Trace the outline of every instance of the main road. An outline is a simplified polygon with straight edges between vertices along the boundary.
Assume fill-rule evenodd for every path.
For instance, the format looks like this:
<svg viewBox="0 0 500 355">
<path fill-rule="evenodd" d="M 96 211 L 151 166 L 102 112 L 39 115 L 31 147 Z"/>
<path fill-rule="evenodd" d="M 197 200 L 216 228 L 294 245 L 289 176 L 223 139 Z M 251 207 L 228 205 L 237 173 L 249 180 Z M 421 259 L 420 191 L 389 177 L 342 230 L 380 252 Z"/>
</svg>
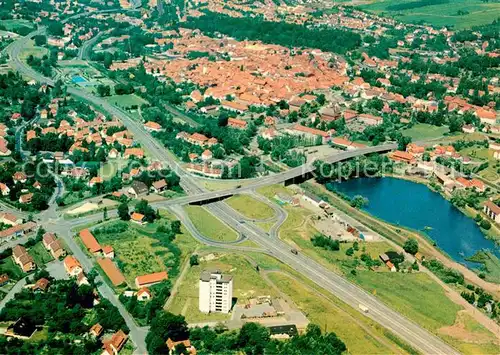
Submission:
<svg viewBox="0 0 500 355">
<path fill-rule="evenodd" d="M 420 351 L 430 354 L 456 354 L 456 351 L 440 339 L 390 308 L 375 297 L 305 256 L 292 254 L 288 245 L 280 240 L 272 237 L 251 223 L 242 223 L 240 216 L 224 202 L 218 202 L 207 206 L 212 213 L 236 230 L 242 232 L 248 237 L 264 247 L 267 253 L 293 268 L 346 303 L 357 309 L 360 304 L 364 305 L 370 309 L 366 316 L 371 318 Z M 203 200 L 220 197 L 241 191 L 284 181 L 304 174 L 313 171 L 312 163 L 298 168 L 292 169 L 284 173 L 263 178 L 243 188 L 228 190 L 224 192 L 206 192 L 197 185 L 189 174 L 184 171 L 176 160 L 172 158 L 169 152 L 143 129 L 142 125 L 130 118 L 126 112 L 110 104 L 104 100 L 78 88 L 69 86 L 67 90 L 69 94 L 73 95 L 100 107 L 112 115 L 120 119 L 148 151 L 152 158 L 168 164 L 181 178 L 181 185 L 189 195 L 196 195 L 184 199 L 184 203 L 199 201 L 201 195 Z M 28 39 L 45 31 L 41 28 L 33 33 L 12 43 L 8 48 L 12 67 L 23 74 L 45 84 L 54 85 L 53 80 L 45 77 L 31 69 L 19 59 L 19 54 Z M 339 161 L 364 154 L 395 149 L 395 144 L 381 146 L 340 153 L 326 160 L 329 162 Z"/>
</svg>

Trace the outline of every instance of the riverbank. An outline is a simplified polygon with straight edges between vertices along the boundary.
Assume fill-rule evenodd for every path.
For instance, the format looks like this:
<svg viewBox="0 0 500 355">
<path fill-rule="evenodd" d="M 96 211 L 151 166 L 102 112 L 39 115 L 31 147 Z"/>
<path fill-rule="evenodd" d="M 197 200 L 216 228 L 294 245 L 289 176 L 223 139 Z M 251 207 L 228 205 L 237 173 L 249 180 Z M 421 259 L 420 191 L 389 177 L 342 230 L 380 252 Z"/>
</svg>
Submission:
<svg viewBox="0 0 500 355">
<path fill-rule="evenodd" d="M 359 210 L 350 206 L 349 202 L 332 192 L 328 190 L 321 184 L 314 182 L 305 182 L 301 187 L 315 194 L 324 200 L 330 203 L 343 212 L 348 214 L 373 230 L 399 245 L 403 245 L 408 238 L 413 237 L 419 241 L 420 249 L 421 253 L 429 259 L 437 259 L 447 267 L 460 271 L 468 282 L 480 287 L 497 298 L 500 298 L 500 289 L 498 285 L 482 279 L 472 270 L 446 256 L 433 245 L 428 239 L 418 232 L 407 229 L 403 227 L 390 224 L 364 211 Z"/>
</svg>

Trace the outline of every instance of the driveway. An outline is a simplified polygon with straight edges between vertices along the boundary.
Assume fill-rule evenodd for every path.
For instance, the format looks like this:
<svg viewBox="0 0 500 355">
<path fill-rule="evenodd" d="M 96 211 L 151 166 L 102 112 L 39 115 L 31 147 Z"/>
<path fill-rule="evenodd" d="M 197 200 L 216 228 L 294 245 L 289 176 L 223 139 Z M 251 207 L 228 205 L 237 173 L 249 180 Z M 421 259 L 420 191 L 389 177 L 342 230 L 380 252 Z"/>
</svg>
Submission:
<svg viewBox="0 0 500 355">
<path fill-rule="evenodd" d="M 65 280 L 69 279 L 64 267 L 63 262 L 58 260 L 53 261 L 46 264 L 46 268 L 47 272 L 49 272 L 50 276 L 57 280 Z"/>
</svg>

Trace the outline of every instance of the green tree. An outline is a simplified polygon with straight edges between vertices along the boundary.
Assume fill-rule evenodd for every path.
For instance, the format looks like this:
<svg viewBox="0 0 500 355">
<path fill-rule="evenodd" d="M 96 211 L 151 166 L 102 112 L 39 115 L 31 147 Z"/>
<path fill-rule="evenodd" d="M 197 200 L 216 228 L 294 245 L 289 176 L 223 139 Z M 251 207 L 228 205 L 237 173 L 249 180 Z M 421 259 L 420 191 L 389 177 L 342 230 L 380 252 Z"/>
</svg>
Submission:
<svg viewBox="0 0 500 355">
<path fill-rule="evenodd" d="M 480 223 L 480 227 L 486 230 L 489 230 L 491 227 L 491 223 L 489 221 L 484 219 Z"/>
<path fill-rule="evenodd" d="M 196 254 L 192 255 L 191 254 L 190 261 L 190 266 L 200 265 L 199 264 L 198 255 Z"/>
<path fill-rule="evenodd" d="M 403 246 L 403 249 L 408 253 L 414 255 L 418 252 L 419 248 L 419 246 L 418 241 L 414 238 L 408 238 L 405 242 Z"/>
<path fill-rule="evenodd" d="M 171 222 L 170 227 L 173 233 L 177 234 L 181 234 L 181 222 L 178 220 L 176 220 Z"/>
<path fill-rule="evenodd" d="M 245 323 L 241 329 L 237 340 L 239 348 L 243 348 L 246 354 L 263 354 L 266 346 L 269 341 L 270 337 L 268 329 L 261 325 L 257 323 Z"/>
<path fill-rule="evenodd" d="M 189 331 L 184 316 L 179 315 L 175 315 L 169 312 L 158 311 L 152 320 L 151 323 L 149 332 L 146 337 L 146 342 L 149 354 L 165 354 L 169 352 L 168 348 L 165 343 L 168 338 L 174 341 L 186 340 L 189 336 Z"/>
<path fill-rule="evenodd" d="M 118 207 L 118 215 L 121 220 L 126 221 L 130 220 L 130 217 L 129 210 L 127 202 L 122 202 Z"/>
</svg>

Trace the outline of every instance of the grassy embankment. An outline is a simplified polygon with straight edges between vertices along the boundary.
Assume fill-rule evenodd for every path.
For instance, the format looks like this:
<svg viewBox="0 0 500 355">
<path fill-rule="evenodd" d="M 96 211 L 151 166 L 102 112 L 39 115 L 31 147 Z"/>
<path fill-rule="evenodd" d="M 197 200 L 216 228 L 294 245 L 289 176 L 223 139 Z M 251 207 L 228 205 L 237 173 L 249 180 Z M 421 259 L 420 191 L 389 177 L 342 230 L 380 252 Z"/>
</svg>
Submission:
<svg viewBox="0 0 500 355">
<path fill-rule="evenodd" d="M 238 234 L 232 229 L 210 213 L 205 208 L 198 206 L 190 205 L 184 207 L 184 208 L 195 227 L 202 235 L 210 239 L 227 242 L 238 240 Z"/>
<path fill-rule="evenodd" d="M 244 216 L 250 219 L 266 219 L 274 217 L 274 210 L 265 203 L 255 199 L 248 195 L 243 194 L 233 196 L 226 201 L 226 203 L 238 212 Z"/>
</svg>

